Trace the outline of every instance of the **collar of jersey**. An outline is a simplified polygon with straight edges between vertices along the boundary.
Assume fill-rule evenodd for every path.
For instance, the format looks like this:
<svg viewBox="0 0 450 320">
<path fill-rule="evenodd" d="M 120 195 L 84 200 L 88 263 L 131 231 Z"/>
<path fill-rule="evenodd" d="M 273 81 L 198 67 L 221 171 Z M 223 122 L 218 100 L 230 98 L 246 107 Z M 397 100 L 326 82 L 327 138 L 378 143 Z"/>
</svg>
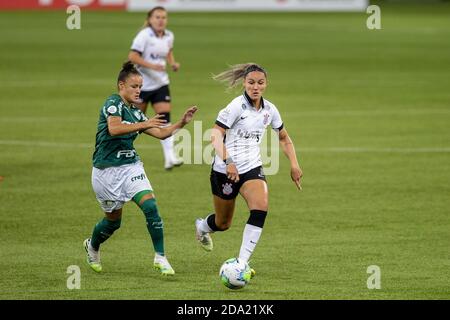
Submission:
<svg viewBox="0 0 450 320">
<path fill-rule="evenodd" d="M 249 107 L 257 109 L 253 106 L 251 99 L 246 92 L 245 90 L 243 95 L 244 97 L 244 98 L 247 103 Z M 261 97 L 261 109 L 264 109 L 265 105 L 264 104 L 264 99 L 265 98 Z"/>
<path fill-rule="evenodd" d="M 121 94 L 115 94 L 118 98 L 119 96 L 119 98 L 123 104 L 124 105 L 130 108 L 136 108 L 132 103 L 129 105 L 124 101 L 120 95 Z"/>
<path fill-rule="evenodd" d="M 150 35 L 154 35 L 155 37 L 159 38 L 154 30 L 151 26 L 147 27 L 150 29 Z M 166 35 L 166 31 L 164 29 L 164 31 L 161 38 L 162 38 Z"/>
</svg>

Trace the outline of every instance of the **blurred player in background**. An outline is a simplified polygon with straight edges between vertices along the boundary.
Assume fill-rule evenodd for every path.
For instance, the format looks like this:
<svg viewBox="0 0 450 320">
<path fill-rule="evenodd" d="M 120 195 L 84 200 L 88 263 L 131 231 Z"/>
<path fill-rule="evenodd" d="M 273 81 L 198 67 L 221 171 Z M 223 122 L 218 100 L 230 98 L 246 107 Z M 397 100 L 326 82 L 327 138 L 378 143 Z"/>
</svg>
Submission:
<svg viewBox="0 0 450 320">
<path fill-rule="evenodd" d="M 87 262 L 94 271 L 101 272 L 102 268 L 100 258 L 100 245 L 110 237 L 121 226 L 122 206 L 132 199 L 144 213 L 155 252 L 154 267 L 164 275 L 171 275 L 175 273 L 165 256 L 163 234 L 163 223 L 159 213 L 152 187 L 146 175 L 143 165 L 133 145 L 134 140 L 141 132 L 160 139 L 164 139 L 168 137 L 191 121 L 197 108 L 192 106 L 184 114 L 181 120 L 167 127 L 161 115 L 148 119 L 142 111 L 134 106 L 139 98 L 143 80 L 141 75 L 129 60 L 124 65 L 118 76 L 117 84 L 119 92 L 108 97 L 100 112 L 93 160 L 92 183 L 94 191 L 102 209 L 105 213 L 105 217 L 95 225 L 92 236 L 84 241 L 84 246 L 87 253 Z"/>
<path fill-rule="evenodd" d="M 162 115 L 167 122 L 170 126 L 171 99 L 169 87 L 169 77 L 167 71 L 167 62 L 173 71 L 178 71 L 180 64 L 175 60 L 173 51 L 174 35 L 171 31 L 166 30 L 168 12 L 162 7 L 158 6 L 148 12 L 146 21 L 143 29 L 134 38 L 128 58 L 137 65 L 137 69 L 143 75 L 143 86 L 140 96 L 141 102 L 136 104 L 145 114 L 149 102 L 151 103 L 155 113 Z M 166 139 L 161 140 L 165 161 L 164 169 L 169 170 L 176 166 L 182 165 L 183 161 L 175 156 L 172 136 Z"/>
<path fill-rule="evenodd" d="M 275 105 L 262 97 L 267 85 L 267 75 L 265 70 L 259 65 L 253 63 L 234 65 L 228 70 L 214 77 L 215 80 L 227 82 L 230 88 L 240 84 L 243 79 L 244 92 L 229 103 L 226 108 L 220 111 L 211 135 L 211 139 L 215 150 L 215 156 L 210 177 L 215 213 L 211 214 L 204 219 L 196 219 L 196 233 L 197 239 L 205 250 L 210 251 L 214 248 L 210 233 L 218 231 L 224 231 L 230 228 L 235 208 L 235 199 L 239 192 L 245 200 L 250 211 L 250 215 L 244 230 L 242 242 L 238 258 L 243 261 L 248 262 L 260 237 L 268 211 L 268 188 L 263 170 L 259 146 L 263 137 L 265 130 L 269 125 L 278 132 L 280 144 L 291 165 L 291 179 L 301 191 L 300 181 L 303 174 L 299 166 L 293 144 L 284 126 L 278 110 Z M 252 270 L 252 276 L 256 273 Z"/>
</svg>

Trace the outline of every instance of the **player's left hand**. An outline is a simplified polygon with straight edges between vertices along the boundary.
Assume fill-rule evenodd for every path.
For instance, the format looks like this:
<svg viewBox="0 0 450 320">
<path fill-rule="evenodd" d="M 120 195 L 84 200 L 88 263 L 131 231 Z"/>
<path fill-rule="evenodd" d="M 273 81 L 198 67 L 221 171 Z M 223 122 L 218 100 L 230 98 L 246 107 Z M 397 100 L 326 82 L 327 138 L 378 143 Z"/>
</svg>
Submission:
<svg viewBox="0 0 450 320">
<path fill-rule="evenodd" d="M 198 110 L 197 106 L 193 106 L 189 108 L 188 108 L 185 112 L 183 116 L 181 121 L 183 125 L 185 125 L 191 121 L 194 115 L 194 113 Z"/>
<path fill-rule="evenodd" d="M 176 62 L 171 65 L 172 69 L 174 72 L 178 71 L 180 67 L 180 63 Z"/>
<path fill-rule="evenodd" d="M 291 178 L 292 180 L 296 185 L 299 190 L 302 190 L 301 181 L 301 179 L 303 175 L 302 169 L 301 171 L 300 167 L 292 167 L 291 170 Z"/>
</svg>

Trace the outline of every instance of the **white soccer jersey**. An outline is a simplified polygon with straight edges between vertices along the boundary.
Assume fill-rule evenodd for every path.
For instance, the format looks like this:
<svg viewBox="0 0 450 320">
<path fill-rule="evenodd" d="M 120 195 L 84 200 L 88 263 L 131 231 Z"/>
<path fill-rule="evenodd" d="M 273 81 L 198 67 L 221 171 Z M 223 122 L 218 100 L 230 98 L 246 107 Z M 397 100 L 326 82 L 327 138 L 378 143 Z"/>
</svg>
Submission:
<svg viewBox="0 0 450 320">
<path fill-rule="evenodd" d="M 157 37 L 152 28 L 148 27 L 140 31 L 135 38 L 130 49 L 140 53 L 143 59 L 153 64 L 166 65 L 166 59 L 168 54 L 173 47 L 174 37 L 173 33 L 167 30 L 161 38 Z M 169 84 L 169 78 L 166 71 L 158 71 L 140 66 L 137 66 L 138 71 L 143 75 L 143 84 L 142 91 L 152 91 Z"/>
<path fill-rule="evenodd" d="M 262 165 L 260 150 L 260 145 L 266 129 L 269 125 L 274 129 L 279 130 L 283 129 L 283 123 L 277 107 L 267 100 L 262 99 L 262 106 L 257 110 L 253 107 L 250 99 L 246 93 L 241 96 L 237 97 L 225 108 L 220 111 L 217 119 L 216 124 L 226 129 L 225 142 L 225 146 L 229 154 L 235 163 L 239 174 L 245 173 L 254 168 Z M 216 172 L 226 173 L 226 166 L 223 160 L 217 154 L 214 159 L 213 168 Z"/>
</svg>

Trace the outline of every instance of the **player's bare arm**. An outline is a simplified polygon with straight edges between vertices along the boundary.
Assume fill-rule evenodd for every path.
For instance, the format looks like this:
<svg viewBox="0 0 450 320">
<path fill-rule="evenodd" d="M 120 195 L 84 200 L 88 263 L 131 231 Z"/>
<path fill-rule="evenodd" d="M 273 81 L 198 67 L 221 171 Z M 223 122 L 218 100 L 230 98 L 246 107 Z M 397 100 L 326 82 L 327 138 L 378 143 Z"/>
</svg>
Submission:
<svg viewBox="0 0 450 320">
<path fill-rule="evenodd" d="M 180 67 L 180 63 L 176 62 L 174 55 L 173 50 L 170 50 L 167 56 L 167 61 L 172 68 L 173 71 L 178 71 Z"/>
<path fill-rule="evenodd" d="M 149 129 L 143 132 L 147 134 L 159 139 L 165 139 L 175 133 L 175 131 L 182 128 L 192 120 L 195 113 L 198 109 L 197 106 L 192 106 L 187 109 L 180 120 L 174 124 L 171 125 L 166 127 L 152 127 Z"/>
<path fill-rule="evenodd" d="M 301 180 L 303 173 L 298 163 L 293 143 L 286 130 L 283 128 L 279 133 L 279 141 L 281 146 L 284 153 L 290 161 L 291 171 L 291 179 L 296 185 L 299 190 L 302 190 L 301 184 Z"/>
<path fill-rule="evenodd" d="M 119 116 L 109 116 L 107 122 L 108 120 L 108 131 L 111 136 L 118 136 L 136 132 L 144 131 L 151 128 L 157 128 L 164 125 L 166 121 L 159 118 L 163 117 L 160 115 L 156 115 L 156 116 L 147 120 L 143 122 L 129 124 L 127 123 L 122 123 L 122 118 Z"/>
</svg>

